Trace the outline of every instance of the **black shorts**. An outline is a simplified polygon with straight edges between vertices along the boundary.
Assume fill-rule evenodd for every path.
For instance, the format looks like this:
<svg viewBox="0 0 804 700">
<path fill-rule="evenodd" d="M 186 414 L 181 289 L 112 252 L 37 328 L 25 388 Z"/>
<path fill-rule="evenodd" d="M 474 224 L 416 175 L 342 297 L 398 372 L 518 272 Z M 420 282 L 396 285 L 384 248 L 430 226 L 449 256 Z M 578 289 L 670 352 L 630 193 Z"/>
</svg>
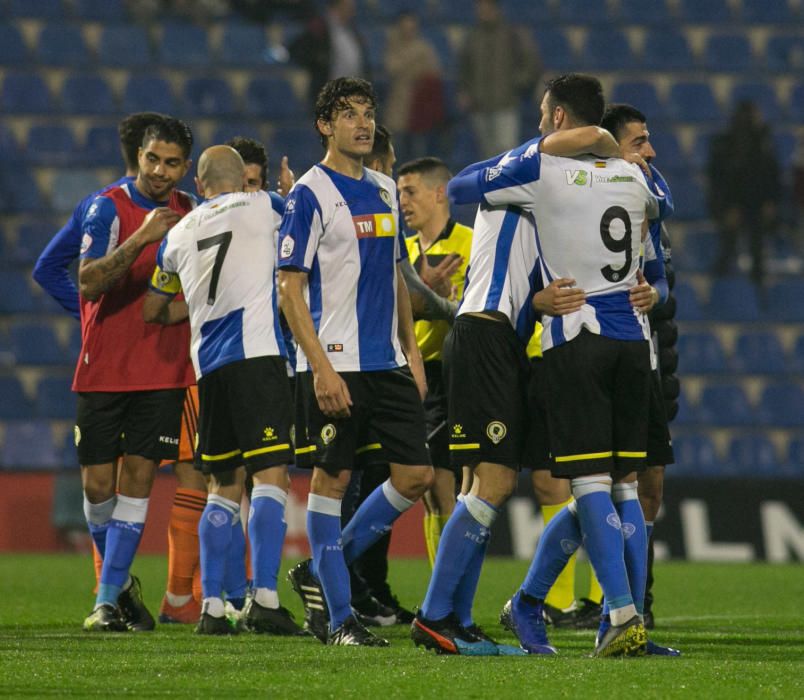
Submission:
<svg viewBox="0 0 804 700">
<path fill-rule="evenodd" d="M 546 394 L 544 370 L 544 362 L 542 358 L 538 357 L 530 359 L 530 375 L 528 383 L 528 418 L 522 460 L 522 467 L 533 470 L 547 470 L 552 468 L 550 453 L 549 437 L 546 413 Z"/>
<path fill-rule="evenodd" d="M 433 360 L 424 363 L 425 372 L 428 386 L 428 392 L 424 402 L 424 406 L 427 434 L 427 439 L 433 467 L 450 470 L 460 476 L 462 468 L 453 466 L 450 461 L 448 419 L 448 402 L 443 372 L 443 365 L 441 361 Z"/>
<path fill-rule="evenodd" d="M 451 461 L 454 467 L 475 466 L 480 462 L 499 464 L 518 470 L 521 462 L 524 433 L 527 422 L 527 385 L 529 369 L 525 348 L 508 323 L 464 315 L 458 317 L 444 344 L 445 377 L 449 404 L 449 445 Z"/>
<path fill-rule="evenodd" d="M 648 427 L 648 413 L 651 375 L 649 342 L 616 340 L 583 330 L 576 338 L 546 351 L 544 356 L 546 384 L 549 400 L 546 404 L 551 449 L 554 461 L 552 471 L 554 476 L 568 478 L 599 473 L 612 473 L 620 475 L 645 468 Z"/>
<path fill-rule="evenodd" d="M 230 471 L 244 464 L 249 475 L 272 466 L 287 464 L 292 458 L 291 434 L 292 410 L 290 389 L 284 359 L 277 356 L 262 356 L 229 363 L 202 377 L 198 382 L 200 408 L 196 467 L 206 474 Z"/>
<path fill-rule="evenodd" d="M 648 466 L 665 466 L 674 462 L 674 455 L 660 376 L 658 371 L 653 371 L 651 375 L 649 417 L 647 451 L 647 458 L 646 462 Z"/>
<path fill-rule="evenodd" d="M 178 455 L 182 412 L 186 390 L 181 388 L 144 391 L 120 392 L 82 392 L 78 393 L 75 439 L 80 464 L 86 466 L 115 462 L 121 454 L 135 455 L 159 462 L 163 460 L 176 460 Z"/>
<path fill-rule="evenodd" d="M 409 369 L 404 367 L 398 369 L 367 372 L 344 372 L 338 373 L 346 383 L 353 403 L 350 417 L 336 419 L 326 416 L 320 409 L 314 392 L 312 372 L 297 373 L 296 417 L 297 467 L 317 466 L 334 475 L 341 470 L 385 460 L 391 463 L 407 465 L 430 465 L 430 457 L 427 449 L 424 412 L 417 388 Z"/>
</svg>

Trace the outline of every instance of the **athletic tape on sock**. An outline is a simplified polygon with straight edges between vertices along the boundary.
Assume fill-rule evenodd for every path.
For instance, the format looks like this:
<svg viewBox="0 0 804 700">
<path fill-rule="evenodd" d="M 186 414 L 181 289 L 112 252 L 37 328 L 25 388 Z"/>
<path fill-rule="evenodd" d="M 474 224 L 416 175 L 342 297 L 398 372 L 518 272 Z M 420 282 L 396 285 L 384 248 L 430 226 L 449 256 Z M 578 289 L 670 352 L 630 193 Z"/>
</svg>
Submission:
<svg viewBox="0 0 804 700">
<path fill-rule="evenodd" d="M 210 494 L 207 499 L 208 504 L 214 504 L 229 511 L 234 516 L 239 514 L 240 505 L 234 501 L 226 498 L 217 494 Z"/>
<path fill-rule="evenodd" d="M 120 521 L 140 524 L 145 523 L 148 508 L 149 498 L 132 498 L 121 494 L 117 496 L 117 501 L 112 515 L 113 519 Z"/>
<path fill-rule="evenodd" d="M 615 503 L 633 500 L 638 500 L 638 483 L 636 482 L 614 484 L 612 488 L 612 499 Z"/>
<path fill-rule="evenodd" d="M 492 506 L 478 497 L 469 493 L 464 499 L 464 504 L 474 519 L 489 529 L 496 518 L 498 513 L 497 509 Z"/>
<path fill-rule="evenodd" d="M 308 496 L 308 511 L 338 517 L 340 518 L 342 501 L 337 499 L 310 493 Z"/>
<path fill-rule="evenodd" d="M 270 485 L 258 485 L 253 487 L 251 498 L 252 502 L 257 498 L 270 498 L 280 503 L 283 507 L 286 506 L 287 500 L 287 494 L 284 490 L 277 486 L 268 484 Z"/>
<path fill-rule="evenodd" d="M 571 485 L 572 493 L 576 501 L 586 495 L 593 493 L 601 492 L 610 494 L 612 489 L 612 480 L 610 476 L 601 474 L 602 475 L 584 476 L 571 479 Z"/>
<path fill-rule="evenodd" d="M 401 513 L 404 512 L 413 506 L 416 503 L 406 498 L 395 489 L 389 478 L 382 485 L 383 494 L 392 506 Z"/>
<path fill-rule="evenodd" d="M 117 500 L 116 495 L 106 501 L 100 503 L 94 504 L 88 501 L 86 495 L 84 495 L 83 507 L 85 517 L 88 523 L 95 525 L 104 525 L 112 518 Z"/>
</svg>

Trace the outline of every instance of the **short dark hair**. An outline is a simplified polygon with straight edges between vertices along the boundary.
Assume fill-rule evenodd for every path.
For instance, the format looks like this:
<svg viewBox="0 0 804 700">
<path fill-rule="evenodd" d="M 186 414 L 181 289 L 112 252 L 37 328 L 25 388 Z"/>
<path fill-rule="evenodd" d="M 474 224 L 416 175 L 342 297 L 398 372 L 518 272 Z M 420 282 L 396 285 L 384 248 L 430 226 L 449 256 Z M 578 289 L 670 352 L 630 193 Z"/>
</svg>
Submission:
<svg viewBox="0 0 804 700">
<path fill-rule="evenodd" d="M 230 146 L 239 153 L 246 165 L 251 164 L 259 165 L 261 169 L 261 177 L 263 182 L 263 186 L 267 186 L 268 170 L 268 156 L 264 145 L 259 141 L 248 137 L 236 136 L 225 143 L 225 145 Z"/>
<path fill-rule="evenodd" d="M 150 126 L 164 119 L 165 115 L 154 112 L 140 112 L 130 114 L 118 123 L 118 133 L 122 155 L 127 170 L 138 170 L 138 151 L 142 144 L 145 131 Z"/>
<path fill-rule="evenodd" d="M 141 145 L 143 148 L 152 141 L 157 140 L 176 144 L 181 148 L 184 158 L 188 159 L 191 154 L 193 143 L 193 135 L 189 126 L 181 120 L 170 116 L 165 116 L 164 118 L 146 128 L 143 137 Z"/>
<path fill-rule="evenodd" d="M 607 105 L 599 126 L 609 131 L 618 141 L 620 131 L 628 124 L 634 122 L 644 123 L 647 121 L 645 115 L 640 111 L 631 105 L 623 103 Z"/>
<path fill-rule="evenodd" d="M 347 108 L 350 100 L 355 99 L 359 102 L 366 102 L 375 110 L 377 106 L 377 98 L 373 87 L 370 82 L 360 78 L 352 77 L 340 77 L 329 81 L 322 87 L 317 96 L 315 107 L 315 128 L 320 135 L 323 146 L 327 147 L 327 138 L 318 129 L 317 124 L 318 120 L 331 122 L 336 112 Z"/>
<path fill-rule="evenodd" d="M 549 103 L 552 107 L 561 106 L 568 112 L 574 120 L 582 125 L 598 125 L 603 115 L 605 102 L 601 82 L 592 75 L 569 73 L 557 77 L 546 82 L 545 93 L 549 92 Z"/>
<path fill-rule="evenodd" d="M 409 161 L 397 169 L 397 177 L 412 174 L 419 174 L 423 177 L 431 177 L 441 182 L 446 183 L 451 179 L 452 174 L 444 161 L 439 158 L 430 156 L 426 156 Z"/>
<path fill-rule="evenodd" d="M 387 157 L 390 151 L 392 142 L 392 135 L 384 125 L 376 124 L 373 145 L 371 153 L 365 160 L 367 163 L 377 159 L 383 159 Z"/>
</svg>

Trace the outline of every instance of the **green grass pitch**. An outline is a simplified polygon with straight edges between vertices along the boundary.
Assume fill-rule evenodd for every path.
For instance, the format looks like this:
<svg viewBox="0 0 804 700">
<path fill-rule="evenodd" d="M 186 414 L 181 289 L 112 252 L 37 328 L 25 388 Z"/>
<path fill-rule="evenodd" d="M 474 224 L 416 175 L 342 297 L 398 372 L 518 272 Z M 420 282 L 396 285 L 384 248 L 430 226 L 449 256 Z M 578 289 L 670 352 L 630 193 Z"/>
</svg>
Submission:
<svg viewBox="0 0 804 700">
<path fill-rule="evenodd" d="M 131 696 L 306 698 L 537 698 L 715 698 L 804 697 L 804 571 L 800 565 L 731 565 L 671 563 L 657 565 L 655 641 L 683 649 L 683 658 L 590 659 L 594 633 L 586 631 L 552 631 L 551 640 L 559 649 L 558 657 L 442 657 L 413 648 L 404 626 L 383 629 L 393 645 L 388 649 L 326 648 L 311 638 L 289 639 L 252 635 L 224 639 L 196 637 L 190 627 L 161 625 L 154 633 L 103 635 L 83 633 L 79 625 L 92 606 L 90 559 L 69 555 L 1 555 L 0 560 L 0 697 Z M 476 621 L 502 641 L 514 642 L 497 624 L 498 610 L 523 578 L 527 563 L 493 558 L 486 563 L 476 603 Z M 422 598 L 429 573 L 426 561 L 392 561 L 391 579 L 403 602 L 414 607 Z M 166 565 L 163 557 L 139 557 L 134 568 L 142 580 L 147 602 L 155 613 L 163 591 Z M 300 617 L 301 604 L 282 579 L 279 597 Z"/>
</svg>

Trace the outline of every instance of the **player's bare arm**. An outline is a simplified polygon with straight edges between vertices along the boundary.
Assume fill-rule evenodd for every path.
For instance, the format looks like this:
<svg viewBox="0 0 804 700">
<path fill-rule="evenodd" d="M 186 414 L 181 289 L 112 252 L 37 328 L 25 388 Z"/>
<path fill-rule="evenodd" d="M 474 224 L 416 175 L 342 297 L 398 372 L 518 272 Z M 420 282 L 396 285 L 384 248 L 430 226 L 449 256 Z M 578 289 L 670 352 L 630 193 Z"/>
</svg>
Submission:
<svg viewBox="0 0 804 700">
<path fill-rule="evenodd" d="M 294 337 L 303 351 L 313 374 L 315 394 L 320 408 L 325 415 L 336 418 L 349 416 L 352 400 L 346 383 L 334 369 L 328 359 L 319 341 L 309 309 L 304 299 L 303 291 L 307 281 L 307 273 L 299 271 L 279 270 L 279 300 L 280 306 L 289 324 Z"/>
<path fill-rule="evenodd" d="M 574 286 L 576 283 L 574 279 L 566 278 L 557 278 L 544 288 L 535 294 L 532 301 L 532 305 L 537 312 L 553 316 L 562 316 L 579 310 L 586 301 L 585 291 Z"/>
<path fill-rule="evenodd" d="M 555 131 L 546 136 L 540 143 L 541 152 L 552 156 L 571 157 L 586 154 L 591 154 L 605 158 L 620 157 L 620 147 L 612 135 L 608 131 L 597 126 L 585 126 L 577 128 Z"/>
<path fill-rule="evenodd" d="M 161 240 L 170 228 L 180 221 L 181 215 L 166 207 L 159 207 L 150 212 L 145 218 L 141 227 L 121 245 L 103 258 L 82 260 L 79 269 L 79 290 L 86 299 L 95 301 L 118 282 L 126 273 L 142 251 L 148 244 Z"/>
<path fill-rule="evenodd" d="M 280 165 L 280 174 L 277 183 L 277 192 L 283 197 L 287 197 L 290 191 L 293 187 L 295 183 L 295 174 L 290 168 L 288 158 L 287 156 L 283 156 Z"/>
<path fill-rule="evenodd" d="M 427 385 L 421 353 L 415 336 L 410 298 L 404 278 L 400 270 L 398 270 L 397 279 L 397 303 L 398 325 L 398 335 L 402 349 L 407 359 L 412 374 L 420 394 L 420 397 L 423 401 L 427 393 Z"/>
<path fill-rule="evenodd" d="M 172 325 L 186 320 L 189 316 L 189 310 L 186 301 L 182 299 L 172 299 L 170 296 L 152 291 L 148 291 L 143 302 L 143 318 L 146 323 L 156 323 L 162 325 Z"/>
</svg>

